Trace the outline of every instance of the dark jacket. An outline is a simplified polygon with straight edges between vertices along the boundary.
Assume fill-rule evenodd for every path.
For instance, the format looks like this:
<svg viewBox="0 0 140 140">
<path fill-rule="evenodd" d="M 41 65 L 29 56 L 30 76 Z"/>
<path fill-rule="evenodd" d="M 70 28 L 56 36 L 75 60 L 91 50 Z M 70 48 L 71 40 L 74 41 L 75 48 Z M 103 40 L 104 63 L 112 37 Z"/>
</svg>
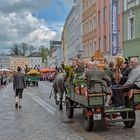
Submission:
<svg viewBox="0 0 140 140">
<path fill-rule="evenodd" d="M 109 68 L 105 70 L 105 72 L 111 79 L 111 83 L 112 85 L 115 84 L 115 80 L 114 75 L 115 69 L 113 68 Z"/>
<path fill-rule="evenodd" d="M 132 69 L 128 66 L 124 69 L 123 69 L 121 73 L 122 75 L 120 82 L 121 85 L 125 84 L 128 78 L 128 76 Z"/>
<path fill-rule="evenodd" d="M 22 72 L 18 72 L 14 75 L 13 84 L 13 88 L 14 90 L 18 89 L 22 89 L 26 88 L 26 83 L 25 79 L 24 74 L 20 73 Z"/>
</svg>

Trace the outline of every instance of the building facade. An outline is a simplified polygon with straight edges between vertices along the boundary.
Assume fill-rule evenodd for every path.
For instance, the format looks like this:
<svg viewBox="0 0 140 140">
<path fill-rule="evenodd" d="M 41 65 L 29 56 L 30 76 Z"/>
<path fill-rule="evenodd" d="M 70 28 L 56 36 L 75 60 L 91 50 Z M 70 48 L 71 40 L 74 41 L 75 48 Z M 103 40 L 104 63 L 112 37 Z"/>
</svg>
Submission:
<svg viewBox="0 0 140 140">
<path fill-rule="evenodd" d="M 66 19 L 67 29 L 66 40 L 67 38 L 67 62 L 70 63 L 71 63 L 71 59 L 75 57 L 76 57 L 75 46 L 74 48 L 75 40 L 75 12 L 74 8 L 75 10 L 75 6 L 73 6 L 69 14 Z"/>
<path fill-rule="evenodd" d="M 27 66 L 30 68 L 35 69 L 33 68 L 38 68 L 42 67 L 42 58 L 40 54 L 41 53 L 35 52 L 34 52 L 28 56 L 26 62 L 27 62 Z"/>
<path fill-rule="evenodd" d="M 84 52 L 82 56 L 82 59 L 86 61 L 90 60 L 91 56 L 92 57 L 96 50 L 97 44 L 97 4 L 96 0 L 82 0 L 83 10 L 82 17 L 83 33 L 82 41 L 83 47 L 83 52 Z"/>
<path fill-rule="evenodd" d="M 26 65 L 30 65 L 29 61 L 27 61 L 27 58 L 22 56 L 11 56 L 10 61 L 10 69 L 14 70 L 12 71 L 17 71 L 17 68 L 18 66 L 22 68 L 22 71 L 23 73 Z"/>
<path fill-rule="evenodd" d="M 56 67 L 60 67 L 61 65 L 62 58 L 62 54 L 61 50 L 62 46 L 61 41 L 50 41 L 50 55 L 52 60 L 50 65 L 49 63 L 50 67 L 55 68 Z"/>
<path fill-rule="evenodd" d="M 83 50 L 82 37 L 83 33 L 82 20 L 82 16 L 83 10 L 82 1 L 80 0 L 74 0 L 75 6 L 74 10 L 75 18 L 75 23 L 74 30 L 75 34 L 74 32 L 75 38 L 74 36 L 75 41 L 74 45 L 75 51 L 75 55 L 78 57 L 82 57 L 79 55 L 82 55 Z"/>
<path fill-rule="evenodd" d="M 33 69 L 35 68 L 39 68 L 42 67 L 42 58 L 40 57 L 28 57 L 26 61 L 27 61 L 28 66 Z"/>
<path fill-rule="evenodd" d="M 98 0 L 97 3 L 97 49 L 95 50 L 98 50 L 103 53 L 103 56 L 107 59 L 105 60 L 111 61 L 115 55 L 115 58 L 118 55 L 123 55 L 123 1 L 121 0 Z M 114 29 L 113 29 L 114 27 L 117 33 L 115 40 L 116 38 L 116 49 L 117 49 L 116 53 L 113 57 L 112 51 L 113 47 L 113 35 Z M 114 7 L 113 3 L 116 3 L 115 8 Z M 116 23 L 113 23 L 114 22 Z"/>
<path fill-rule="evenodd" d="M 129 58 L 133 56 L 135 56 L 140 58 L 140 28 L 140 0 L 125 0 L 124 3 L 124 56 Z"/>
<path fill-rule="evenodd" d="M 67 34 L 67 26 L 66 22 L 63 28 L 62 36 L 61 37 L 62 45 L 61 49 L 62 55 L 62 60 L 65 61 L 66 64 L 68 62 L 67 53 L 67 36 L 66 38 Z"/>
<path fill-rule="evenodd" d="M 38 55 L 37 54 L 39 53 L 35 53 L 31 54 L 31 55 L 27 57 L 21 56 L 11 56 L 10 59 L 10 69 L 13 69 L 11 70 L 16 71 L 18 66 L 22 68 L 22 69 L 23 74 L 26 67 L 27 64 L 27 67 L 32 68 L 30 69 L 38 68 L 42 67 L 42 57 Z"/>
<path fill-rule="evenodd" d="M 0 69 L 6 68 L 10 68 L 10 56 L 0 56 Z"/>
<path fill-rule="evenodd" d="M 65 25 L 67 25 L 67 30 L 65 38 L 64 35 L 64 29 L 63 32 L 63 38 L 61 39 L 67 38 L 65 40 L 67 48 L 67 59 L 76 57 L 80 50 L 82 55 L 81 57 L 84 61 L 88 61 L 98 52 L 99 52 L 103 55 L 106 60 L 110 61 L 115 58 L 119 55 L 123 55 L 123 1 L 121 0 L 74 0 L 75 6 L 73 6 L 66 20 Z M 114 50 L 113 50 L 115 47 L 115 55 L 113 54 Z M 114 31 L 115 33 L 115 39 L 114 36 Z M 113 6 L 115 5 L 116 7 Z M 115 26 L 115 31 L 114 29 Z"/>
</svg>

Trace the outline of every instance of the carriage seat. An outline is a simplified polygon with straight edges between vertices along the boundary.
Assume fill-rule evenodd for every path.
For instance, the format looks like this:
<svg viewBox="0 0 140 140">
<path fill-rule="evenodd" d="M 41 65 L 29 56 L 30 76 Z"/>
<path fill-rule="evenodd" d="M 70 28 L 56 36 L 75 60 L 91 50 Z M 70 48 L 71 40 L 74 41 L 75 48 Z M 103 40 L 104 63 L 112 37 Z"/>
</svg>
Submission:
<svg viewBox="0 0 140 140">
<path fill-rule="evenodd" d="M 100 93 L 92 93 L 88 94 L 88 96 L 106 96 L 106 94 Z"/>
<path fill-rule="evenodd" d="M 140 88 L 138 89 L 133 89 L 133 94 L 140 94 Z"/>
</svg>

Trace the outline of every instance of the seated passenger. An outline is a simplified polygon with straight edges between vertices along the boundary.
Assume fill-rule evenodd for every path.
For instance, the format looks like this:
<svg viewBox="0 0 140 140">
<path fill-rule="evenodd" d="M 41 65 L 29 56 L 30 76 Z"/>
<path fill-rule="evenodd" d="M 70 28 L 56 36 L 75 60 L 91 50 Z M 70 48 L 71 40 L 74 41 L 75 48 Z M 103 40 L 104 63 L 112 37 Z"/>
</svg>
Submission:
<svg viewBox="0 0 140 140">
<path fill-rule="evenodd" d="M 114 67 L 115 65 L 113 61 L 111 61 L 110 63 L 109 61 L 109 66 L 105 71 L 105 72 L 111 79 L 111 85 L 114 85 L 115 84 L 115 80 L 114 76 L 115 68 Z"/>
<path fill-rule="evenodd" d="M 106 95 L 106 97 L 105 106 L 109 106 L 110 101 L 112 92 L 110 86 L 111 81 L 110 77 L 105 74 L 106 73 L 98 69 L 98 65 L 97 61 L 95 61 L 93 62 L 88 63 L 88 69 L 90 69 L 86 72 L 85 76 L 87 80 L 88 84 L 88 92 L 91 93 L 105 93 Z"/>
<path fill-rule="evenodd" d="M 132 68 L 132 71 L 129 73 L 128 78 L 125 84 L 121 87 L 119 89 L 123 90 L 124 92 L 128 92 L 132 89 L 136 89 L 140 88 L 140 66 L 138 64 L 138 58 L 136 57 L 132 57 L 130 60 L 130 64 Z"/>
<path fill-rule="evenodd" d="M 78 77 L 83 75 L 84 71 L 84 62 L 83 61 L 79 59 L 77 62 L 77 67 L 76 65 L 75 70 L 74 73 L 75 71 L 75 76 Z"/>
<path fill-rule="evenodd" d="M 129 60 L 125 58 L 125 61 L 122 65 L 121 78 L 119 84 L 121 85 L 125 84 L 128 78 L 128 76 L 132 69 L 130 67 L 128 61 Z"/>
<path fill-rule="evenodd" d="M 71 80 L 74 76 L 74 72 L 76 67 L 77 67 L 77 61 L 78 60 L 74 59 L 73 58 L 72 65 L 65 65 L 63 61 L 61 65 L 62 66 L 62 70 L 63 68 L 67 74 L 67 77 L 66 77 L 70 82 Z"/>
</svg>

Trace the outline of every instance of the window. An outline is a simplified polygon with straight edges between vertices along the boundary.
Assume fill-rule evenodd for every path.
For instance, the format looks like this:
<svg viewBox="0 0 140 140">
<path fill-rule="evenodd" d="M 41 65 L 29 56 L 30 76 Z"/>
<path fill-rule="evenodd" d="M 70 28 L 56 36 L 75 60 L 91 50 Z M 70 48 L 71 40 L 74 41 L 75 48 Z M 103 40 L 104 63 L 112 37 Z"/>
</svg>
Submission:
<svg viewBox="0 0 140 140">
<path fill-rule="evenodd" d="M 101 48 L 101 38 L 99 38 L 99 51 Z"/>
<path fill-rule="evenodd" d="M 96 16 L 94 16 L 93 19 L 93 26 L 94 28 L 93 29 L 97 28 L 96 27 Z"/>
<path fill-rule="evenodd" d="M 89 23 L 89 32 L 93 31 L 92 30 L 92 20 L 90 18 Z"/>
<path fill-rule="evenodd" d="M 135 26 L 135 24 L 134 15 L 133 17 L 129 17 L 128 20 L 128 39 L 134 39 L 135 37 L 135 28 L 134 30 Z"/>
<path fill-rule="evenodd" d="M 117 8 L 118 12 L 118 15 L 120 15 L 120 9 L 121 11 L 120 6 L 120 0 L 118 0 L 118 10 Z"/>
<path fill-rule="evenodd" d="M 136 0 L 128 0 L 127 3 L 128 9 L 132 8 L 132 7 L 136 6 Z"/>
<path fill-rule="evenodd" d="M 106 8 L 105 6 L 103 12 L 104 16 L 103 14 L 104 18 L 104 22 L 106 22 Z"/>
<path fill-rule="evenodd" d="M 100 26 L 100 10 L 98 13 L 98 23 Z"/>
<path fill-rule="evenodd" d="M 95 47 L 94 52 L 94 54 L 97 48 L 96 47 L 96 42 L 94 42 L 94 49 Z"/>
<path fill-rule="evenodd" d="M 89 47 L 89 55 L 92 56 L 93 51 L 92 40 L 90 40 Z"/>
<path fill-rule="evenodd" d="M 108 50 L 107 49 L 106 40 L 106 36 L 104 36 L 104 51 Z"/>
<path fill-rule="evenodd" d="M 118 31 L 118 47 L 119 49 L 121 44 L 120 39 L 120 31 Z"/>
</svg>

